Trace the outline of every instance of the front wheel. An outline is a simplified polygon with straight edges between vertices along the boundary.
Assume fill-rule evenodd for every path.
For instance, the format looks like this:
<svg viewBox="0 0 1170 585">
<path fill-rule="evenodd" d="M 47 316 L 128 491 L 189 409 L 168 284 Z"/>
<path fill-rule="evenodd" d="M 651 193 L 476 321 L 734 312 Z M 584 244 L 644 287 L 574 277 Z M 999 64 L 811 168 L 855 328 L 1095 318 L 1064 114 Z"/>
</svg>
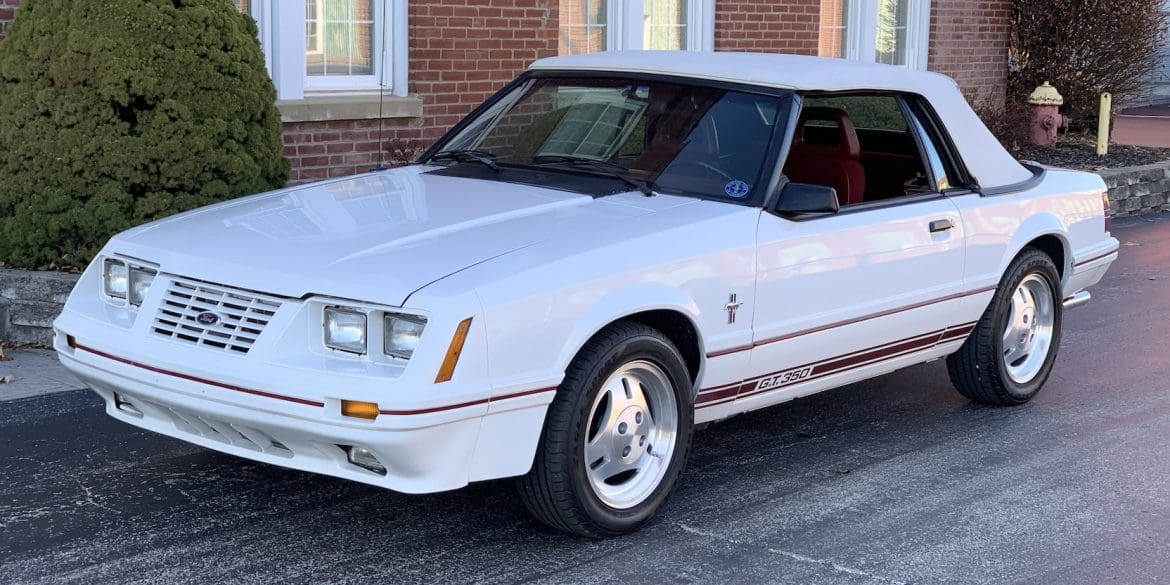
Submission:
<svg viewBox="0 0 1170 585">
<path fill-rule="evenodd" d="M 947 359 L 948 370 L 953 383 L 960 393 L 975 402 L 999 406 L 1022 405 L 1035 396 L 1048 378 L 1057 354 L 1061 335 L 1062 305 L 1059 276 L 1051 257 L 1039 250 L 1027 247 L 1010 265 L 991 302 L 965 344 Z"/>
<path fill-rule="evenodd" d="M 685 464 L 694 422 L 690 379 L 682 356 L 665 335 L 643 324 L 621 322 L 606 329 L 589 341 L 570 366 L 549 410 L 532 470 L 517 483 L 525 506 L 540 520 L 563 531 L 591 538 L 631 533 L 649 520 L 666 501 L 677 483 Z"/>
</svg>

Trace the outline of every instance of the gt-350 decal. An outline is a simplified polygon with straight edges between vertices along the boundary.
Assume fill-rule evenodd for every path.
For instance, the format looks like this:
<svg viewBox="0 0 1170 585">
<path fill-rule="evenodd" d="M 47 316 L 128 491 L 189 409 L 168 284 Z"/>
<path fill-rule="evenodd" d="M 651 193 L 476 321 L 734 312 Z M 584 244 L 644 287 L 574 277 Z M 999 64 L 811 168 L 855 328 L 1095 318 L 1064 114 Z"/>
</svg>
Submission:
<svg viewBox="0 0 1170 585">
<path fill-rule="evenodd" d="M 809 366 L 803 368 L 799 368 L 775 375 L 764 378 L 758 384 L 758 389 L 767 389 L 779 387 L 806 379 L 812 374 L 813 368 Z"/>
</svg>

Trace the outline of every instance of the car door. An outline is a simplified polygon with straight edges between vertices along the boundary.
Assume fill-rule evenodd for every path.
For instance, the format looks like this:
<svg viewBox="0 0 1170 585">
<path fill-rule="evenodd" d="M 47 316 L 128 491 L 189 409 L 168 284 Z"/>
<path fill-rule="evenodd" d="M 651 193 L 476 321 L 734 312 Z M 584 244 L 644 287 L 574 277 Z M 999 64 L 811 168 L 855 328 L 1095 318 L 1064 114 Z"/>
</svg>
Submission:
<svg viewBox="0 0 1170 585">
<path fill-rule="evenodd" d="M 836 119 L 836 124 L 817 124 L 802 113 L 794 143 L 803 139 L 818 147 L 834 147 L 832 134 L 837 131 L 839 142 L 857 141 L 857 149 L 842 149 L 840 166 L 862 165 L 865 178 L 874 181 L 872 188 L 837 183 L 836 187 L 857 189 L 853 204 L 843 206 L 838 213 L 783 217 L 771 212 L 762 213 L 757 232 L 757 285 L 753 315 L 753 343 L 746 380 L 721 400 L 736 402 L 739 410 L 747 410 L 867 377 L 910 362 L 957 335 L 958 304 L 963 297 L 964 236 L 958 208 L 942 192 L 948 185 L 924 152 L 917 124 L 903 99 L 892 96 L 836 96 L 818 101 L 806 97 L 803 111 L 815 108 L 822 118 Z M 786 176 L 810 176 L 798 168 L 785 168 Z M 846 136 L 852 123 L 857 136 Z"/>
</svg>

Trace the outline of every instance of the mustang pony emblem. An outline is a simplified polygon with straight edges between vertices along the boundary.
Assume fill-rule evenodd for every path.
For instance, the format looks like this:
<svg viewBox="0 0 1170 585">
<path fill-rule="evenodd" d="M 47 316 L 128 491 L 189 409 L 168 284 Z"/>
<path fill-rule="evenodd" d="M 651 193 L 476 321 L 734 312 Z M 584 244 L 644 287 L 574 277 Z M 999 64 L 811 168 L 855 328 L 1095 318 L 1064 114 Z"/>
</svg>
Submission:
<svg viewBox="0 0 1170 585">
<path fill-rule="evenodd" d="M 729 296 L 729 300 L 725 307 L 728 313 L 728 323 L 731 324 L 735 323 L 736 316 L 736 312 L 744 303 L 737 301 L 737 294 L 732 292 Z"/>
</svg>

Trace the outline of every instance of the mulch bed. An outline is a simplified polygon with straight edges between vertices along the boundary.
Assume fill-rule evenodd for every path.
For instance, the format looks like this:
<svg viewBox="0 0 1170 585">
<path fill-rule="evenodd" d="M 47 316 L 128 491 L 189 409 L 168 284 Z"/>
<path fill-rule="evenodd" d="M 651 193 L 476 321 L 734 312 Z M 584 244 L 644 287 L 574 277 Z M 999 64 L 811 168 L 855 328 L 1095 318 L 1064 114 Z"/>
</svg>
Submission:
<svg viewBox="0 0 1170 585">
<path fill-rule="evenodd" d="M 1122 145 L 1110 145 L 1109 152 L 1105 157 L 1097 157 L 1096 144 L 1092 139 L 1075 137 L 1063 137 L 1056 148 L 1045 148 L 1033 146 L 1018 147 L 1012 152 L 1018 159 L 1035 161 L 1046 165 L 1090 171 L 1144 165 L 1170 160 L 1170 149 Z"/>
</svg>

